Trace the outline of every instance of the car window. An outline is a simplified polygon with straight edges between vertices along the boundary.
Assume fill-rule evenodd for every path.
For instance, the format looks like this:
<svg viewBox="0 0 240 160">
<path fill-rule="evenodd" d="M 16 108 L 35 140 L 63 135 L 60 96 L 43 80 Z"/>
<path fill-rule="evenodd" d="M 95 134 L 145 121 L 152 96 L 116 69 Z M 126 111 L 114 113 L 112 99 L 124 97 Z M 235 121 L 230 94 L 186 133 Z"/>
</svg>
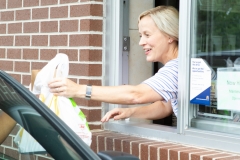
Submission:
<svg viewBox="0 0 240 160">
<path fill-rule="evenodd" d="M 0 145 L 0 158 L 8 157 L 12 157 L 14 159 L 48 159 L 46 160 L 56 159 L 60 160 L 62 159 L 66 160 L 77 159 L 79 160 L 84 159 L 99 159 L 95 153 L 58 117 L 47 107 L 34 95 L 27 89 L 19 83 L 6 73 L 4 71 L 0 71 L 0 109 L 14 119 L 18 123 L 15 127 L 4 142 Z M 12 159 L 10 158 L 5 158 L 6 159 Z"/>
</svg>

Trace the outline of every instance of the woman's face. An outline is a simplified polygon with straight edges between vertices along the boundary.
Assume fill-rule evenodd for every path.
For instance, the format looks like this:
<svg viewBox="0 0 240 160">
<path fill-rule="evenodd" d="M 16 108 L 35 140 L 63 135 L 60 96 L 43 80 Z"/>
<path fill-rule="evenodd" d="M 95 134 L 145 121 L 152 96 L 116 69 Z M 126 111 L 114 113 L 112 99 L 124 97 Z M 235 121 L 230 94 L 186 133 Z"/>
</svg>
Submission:
<svg viewBox="0 0 240 160">
<path fill-rule="evenodd" d="M 139 29 L 140 38 L 139 45 L 142 46 L 146 56 L 146 60 L 150 62 L 160 62 L 164 64 L 166 63 L 167 59 L 168 59 L 167 54 L 169 50 L 169 37 L 162 33 L 158 28 L 155 23 L 150 16 L 145 16 L 140 20 L 138 25 Z"/>
</svg>

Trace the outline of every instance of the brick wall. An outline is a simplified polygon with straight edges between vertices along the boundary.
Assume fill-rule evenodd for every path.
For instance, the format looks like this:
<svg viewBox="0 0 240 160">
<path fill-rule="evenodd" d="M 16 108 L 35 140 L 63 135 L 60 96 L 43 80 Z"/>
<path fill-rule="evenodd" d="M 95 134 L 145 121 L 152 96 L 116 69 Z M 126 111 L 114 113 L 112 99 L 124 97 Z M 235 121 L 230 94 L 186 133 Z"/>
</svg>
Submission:
<svg viewBox="0 0 240 160">
<path fill-rule="evenodd" d="M 93 133 L 91 148 L 95 152 L 110 150 L 119 151 L 129 153 L 138 157 L 142 160 L 240 160 L 240 154 L 232 153 L 224 151 L 210 149 L 193 146 L 182 144 L 171 142 L 166 142 L 148 139 L 146 138 L 137 137 L 129 135 L 126 135 L 114 132 L 108 131 L 99 130 L 95 130 Z"/>
<path fill-rule="evenodd" d="M 21 83 L 27 87 L 30 83 L 31 77 L 31 70 L 40 69 L 58 53 L 64 53 L 68 55 L 70 63 L 69 66 L 69 77 L 74 81 L 83 84 L 102 85 L 102 72 L 103 18 L 103 0 L 0 0 L 0 13 L 1 17 L 0 22 L 0 69 L 5 71 L 10 74 Z M 79 99 L 75 99 L 77 103 L 85 114 L 89 123 L 91 129 L 101 129 L 101 123 L 99 122 L 101 115 L 101 103 Z"/>
</svg>

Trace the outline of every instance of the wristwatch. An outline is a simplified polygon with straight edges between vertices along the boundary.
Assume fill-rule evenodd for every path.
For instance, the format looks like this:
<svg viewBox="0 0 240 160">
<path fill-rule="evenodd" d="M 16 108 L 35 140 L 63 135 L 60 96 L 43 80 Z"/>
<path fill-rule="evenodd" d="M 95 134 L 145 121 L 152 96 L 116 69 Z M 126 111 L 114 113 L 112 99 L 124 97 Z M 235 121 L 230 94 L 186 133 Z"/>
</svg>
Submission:
<svg viewBox="0 0 240 160">
<path fill-rule="evenodd" d="M 91 85 L 87 85 L 86 87 L 86 91 L 85 98 L 87 99 L 91 99 L 92 90 L 92 86 Z"/>
</svg>

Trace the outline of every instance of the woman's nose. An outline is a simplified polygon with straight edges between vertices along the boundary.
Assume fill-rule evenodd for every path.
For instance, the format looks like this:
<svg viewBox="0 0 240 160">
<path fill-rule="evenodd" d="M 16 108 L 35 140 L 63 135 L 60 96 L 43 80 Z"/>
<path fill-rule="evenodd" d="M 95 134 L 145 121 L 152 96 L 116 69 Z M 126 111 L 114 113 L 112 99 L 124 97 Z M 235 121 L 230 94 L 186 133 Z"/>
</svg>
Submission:
<svg viewBox="0 0 240 160">
<path fill-rule="evenodd" d="M 144 38 L 142 36 L 139 41 L 139 45 L 142 46 L 146 43 Z"/>
</svg>

